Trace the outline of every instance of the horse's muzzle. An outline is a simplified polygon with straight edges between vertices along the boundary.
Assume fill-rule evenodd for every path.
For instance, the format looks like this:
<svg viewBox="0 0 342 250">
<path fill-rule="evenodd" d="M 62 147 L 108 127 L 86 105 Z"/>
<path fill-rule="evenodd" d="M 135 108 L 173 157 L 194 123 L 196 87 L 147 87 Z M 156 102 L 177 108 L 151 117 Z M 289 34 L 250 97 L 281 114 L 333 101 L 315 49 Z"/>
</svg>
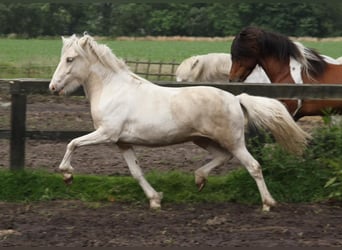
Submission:
<svg viewBox="0 0 342 250">
<path fill-rule="evenodd" d="M 57 88 L 56 88 L 55 84 L 51 83 L 49 85 L 49 89 L 51 93 L 57 92 Z"/>
<path fill-rule="evenodd" d="M 56 85 L 54 83 L 50 83 L 49 88 L 50 92 L 55 95 L 60 95 L 63 90 L 63 87 L 62 89 L 58 89 Z"/>
<path fill-rule="evenodd" d="M 234 77 L 236 78 L 230 78 L 229 77 L 228 82 L 234 83 L 235 82 L 242 82 L 242 79 L 238 77 Z"/>
</svg>

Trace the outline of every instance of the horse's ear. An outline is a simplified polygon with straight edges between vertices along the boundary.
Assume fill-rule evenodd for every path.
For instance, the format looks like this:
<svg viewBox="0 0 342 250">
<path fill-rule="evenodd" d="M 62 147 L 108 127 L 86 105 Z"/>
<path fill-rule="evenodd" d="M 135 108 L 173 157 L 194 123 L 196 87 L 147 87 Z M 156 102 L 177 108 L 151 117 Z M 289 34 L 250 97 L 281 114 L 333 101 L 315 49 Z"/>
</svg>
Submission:
<svg viewBox="0 0 342 250">
<path fill-rule="evenodd" d="M 79 39 L 79 45 L 84 48 L 88 42 L 89 36 L 83 36 L 83 37 Z"/>
<path fill-rule="evenodd" d="M 74 33 L 73 35 L 68 38 L 67 38 L 63 36 L 61 36 L 61 38 L 64 45 L 69 39 L 70 41 L 76 39 L 76 35 Z"/>
<path fill-rule="evenodd" d="M 199 60 L 197 57 L 193 63 L 192 62 L 191 69 L 195 68 L 199 61 Z"/>
</svg>

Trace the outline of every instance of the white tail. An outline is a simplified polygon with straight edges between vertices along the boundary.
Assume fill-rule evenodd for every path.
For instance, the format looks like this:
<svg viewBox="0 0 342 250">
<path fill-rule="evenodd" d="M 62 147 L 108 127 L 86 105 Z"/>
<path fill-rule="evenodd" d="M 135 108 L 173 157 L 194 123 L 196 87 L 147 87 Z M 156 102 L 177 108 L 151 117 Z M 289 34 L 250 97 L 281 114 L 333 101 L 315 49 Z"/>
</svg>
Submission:
<svg viewBox="0 0 342 250">
<path fill-rule="evenodd" d="M 271 132 L 277 142 L 286 150 L 294 154 L 301 155 L 306 147 L 307 143 L 311 136 L 300 128 L 295 122 L 283 104 L 279 100 L 263 97 L 251 96 L 245 93 L 237 96 L 241 105 L 245 108 L 244 112 L 249 124 L 255 125 L 256 127 L 268 130 Z"/>
</svg>

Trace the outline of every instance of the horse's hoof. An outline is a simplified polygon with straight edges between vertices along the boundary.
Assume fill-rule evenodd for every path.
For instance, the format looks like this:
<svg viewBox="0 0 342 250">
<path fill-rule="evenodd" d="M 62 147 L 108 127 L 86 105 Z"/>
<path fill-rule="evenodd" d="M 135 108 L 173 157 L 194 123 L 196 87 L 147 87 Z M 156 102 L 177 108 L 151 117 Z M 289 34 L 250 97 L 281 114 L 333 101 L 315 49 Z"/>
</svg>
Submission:
<svg viewBox="0 0 342 250">
<path fill-rule="evenodd" d="M 205 178 L 201 177 L 202 178 L 197 178 L 196 180 L 196 184 L 198 188 L 198 191 L 201 192 L 205 186 L 207 182 L 207 180 Z"/>
<path fill-rule="evenodd" d="M 150 199 L 150 208 L 153 209 L 161 209 L 161 201 L 163 197 L 163 193 L 161 192 L 159 192 L 157 196 L 158 197 L 154 197 Z"/>
<path fill-rule="evenodd" d="M 271 207 L 272 206 L 266 205 L 268 204 L 263 204 L 262 211 L 265 212 L 269 212 Z"/>
<path fill-rule="evenodd" d="M 265 212 L 269 212 L 272 206 L 273 207 L 277 205 L 277 204 L 275 200 L 271 199 L 270 201 L 263 203 L 262 211 Z"/>
<path fill-rule="evenodd" d="M 161 206 L 160 201 L 157 201 L 153 199 L 151 199 L 150 202 L 150 207 L 151 209 L 155 209 L 156 210 L 161 209 Z"/>
<path fill-rule="evenodd" d="M 205 186 L 207 182 L 205 179 L 200 183 L 197 183 L 198 191 L 201 192 Z"/>
<path fill-rule="evenodd" d="M 63 176 L 64 183 L 67 185 L 71 185 L 73 181 L 73 175 L 68 173 L 65 173 Z"/>
<path fill-rule="evenodd" d="M 207 179 L 201 175 L 195 174 L 195 182 L 198 188 L 198 191 L 201 192 L 205 186 L 207 182 Z"/>
</svg>

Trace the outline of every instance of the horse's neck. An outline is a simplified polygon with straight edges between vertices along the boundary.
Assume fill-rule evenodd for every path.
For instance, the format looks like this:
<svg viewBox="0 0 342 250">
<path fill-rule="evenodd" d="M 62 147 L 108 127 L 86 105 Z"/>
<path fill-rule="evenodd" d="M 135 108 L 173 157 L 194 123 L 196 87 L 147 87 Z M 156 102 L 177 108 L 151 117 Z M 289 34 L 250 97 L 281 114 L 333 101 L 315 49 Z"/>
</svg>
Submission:
<svg viewBox="0 0 342 250">
<path fill-rule="evenodd" d="M 106 67 L 99 63 L 93 64 L 90 68 L 89 74 L 86 80 L 83 85 L 86 95 L 89 100 L 91 107 L 91 112 L 98 112 L 99 104 L 104 101 L 103 98 L 103 94 L 109 94 L 112 98 L 110 99 L 116 99 L 118 94 L 121 93 L 121 89 L 127 85 L 126 82 L 128 82 L 128 71 L 123 69 L 115 72 L 111 69 Z"/>
<path fill-rule="evenodd" d="M 90 70 L 90 72 L 87 81 L 83 84 L 84 90 L 89 100 L 92 107 L 96 107 L 100 100 L 101 96 L 104 91 L 112 93 L 113 98 L 119 93 L 125 93 L 135 86 L 135 85 L 139 85 L 148 81 L 133 73 L 128 70 L 123 69 L 118 72 L 114 72 L 110 69 L 104 68 L 100 65 L 93 65 Z"/>
<path fill-rule="evenodd" d="M 291 76 L 291 74 L 288 60 L 283 62 L 281 62 L 277 59 L 272 57 L 268 57 L 261 60 L 260 63 L 261 66 L 264 70 L 271 82 L 278 83 L 292 83 L 294 82 Z"/>
<path fill-rule="evenodd" d="M 87 80 L 83 83 L 83 87 L 86 95 L 90 102 L 91 103 L 97 100 L 102 91 L 104 83 L 106 79 L 107 72 L 103 69 L 97 65 L 94 65 L 90 67 L 90 71 Z"/>
</svg>

